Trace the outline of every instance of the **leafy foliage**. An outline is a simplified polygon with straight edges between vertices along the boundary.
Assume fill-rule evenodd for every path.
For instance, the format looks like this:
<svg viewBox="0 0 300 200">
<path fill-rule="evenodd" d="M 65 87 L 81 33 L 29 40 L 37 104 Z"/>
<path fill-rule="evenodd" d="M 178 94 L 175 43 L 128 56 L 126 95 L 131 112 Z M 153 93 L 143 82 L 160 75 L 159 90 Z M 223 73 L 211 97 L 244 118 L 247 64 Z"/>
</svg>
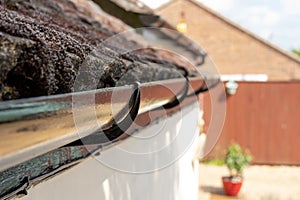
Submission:
<svg viewBox="0 0 300 200">
<path fill-rule="evenodd" d="M 209 159 L 202 162 L 204 165 L 210 165 L 219 166 L 223 166 L 225 164 L 224 159 L 225 158 L 212 158 L 214 159 Z"/>
<path fill-rule="evenodd" d="M 252 159 L 252 157 L 249 151 L 243 151 L 241 147 L 237 144 L 233 144 L 228 147 L 225 159 L 225 163 L 230 172 L 230 175 L 231 177 L 242 176 L 243 169 L 248 166 L 249 166 Z"/>
<path fill-rule="evenodd" d="M 295 49 L 293 50 L 292 51 L 292 52 L 299 56 L 300 56 L 300 50 Z"/>
</svg>

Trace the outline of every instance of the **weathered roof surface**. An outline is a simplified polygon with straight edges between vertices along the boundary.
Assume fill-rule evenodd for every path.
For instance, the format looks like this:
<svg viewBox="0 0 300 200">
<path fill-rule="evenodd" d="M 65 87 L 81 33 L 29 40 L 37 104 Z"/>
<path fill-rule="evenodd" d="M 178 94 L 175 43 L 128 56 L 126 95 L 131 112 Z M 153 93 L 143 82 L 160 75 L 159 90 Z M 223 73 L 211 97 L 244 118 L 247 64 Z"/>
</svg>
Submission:
<svg viewBox="0 0 300 200">
<path fill-rule="evenodd" d="M 160 7 L 156 11 L 169 21 L 173 25 L 177 24 L 180 19 L 180 14 L 183 10 L 185 13 L 185 18 L 188 28 L 187 36 L 191 37 L 203 47 L 214 61 L 222 74 L 267 74 L 270 81 L 271 80 L 277 80 L 281 81 L 298 80 L 300 79 L 300 59 L 291 53 L 285 51 L 245 29 L 216 12 L 210 9 L 201 3 L 194 0 L 171 0 L 170 2 Z"/>
<path fill-rule="evenodd" d="M 143 48 L 150 46 L 137 35 L 130 38 L 123 38 L 120 42 L 106 43 L 100 47 L 99 46 L 104 40 L 120 32 L 131 28 L 119 20 L 105 13 L 96 5 L 90 1 L 80 0 L 55 0 L 51 1 L 45 0 L 12 0 L 0 2 L 0 67 L 1 71 L 0 82 L 0 99 L 5 100 L 71 92 L 79 68 L 88 56 L 91 60 L 85 71 L 91 71 L 99 77 L 96 88 L 113 87 L 124 74 L 132 73 L 132 79 L 128 82 L 122 82 L 122 84 L 129 84 L 134 81 L 147 82 L 179 77 L 178 67 L 187 63 L 183 61 L 179 62 L 170 54 L 149 48 L 144 50 Z M 133 46 L 142 49 L 137 51 L 127 53 L 122 55 L 122 50 Z M 90 54 L 97 46 L 97 51 L 91 56 Z"/>
</svg>

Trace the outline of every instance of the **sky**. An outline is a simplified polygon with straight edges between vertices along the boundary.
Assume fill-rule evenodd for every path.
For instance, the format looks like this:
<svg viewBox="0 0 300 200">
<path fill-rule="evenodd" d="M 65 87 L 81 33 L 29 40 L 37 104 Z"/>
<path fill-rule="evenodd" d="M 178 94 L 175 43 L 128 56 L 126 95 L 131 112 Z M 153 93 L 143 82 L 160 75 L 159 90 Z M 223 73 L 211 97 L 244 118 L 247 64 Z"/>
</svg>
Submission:
<svg viewBox="0 0 300 200">
<path fill-rule="evenodd" d="M 295 49 L 300 49 L 300 0 L 197 0 L 202 3 L 238 24 L 272 43 L 288 51 Z M 140 0 L 152 8 L 156 8 L 164 3 L 168 2 L 168 0 Z"/>
</svg>

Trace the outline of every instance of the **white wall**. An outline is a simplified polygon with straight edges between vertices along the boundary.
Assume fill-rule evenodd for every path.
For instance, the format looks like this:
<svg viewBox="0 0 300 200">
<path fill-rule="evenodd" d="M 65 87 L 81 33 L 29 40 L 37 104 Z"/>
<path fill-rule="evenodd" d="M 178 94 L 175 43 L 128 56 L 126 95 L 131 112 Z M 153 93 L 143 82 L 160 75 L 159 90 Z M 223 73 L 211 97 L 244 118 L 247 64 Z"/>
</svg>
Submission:
<svg viewBox="0 0 300 200">
<path fill-rule="evenodd" d="M 166 119 L 142 129 L 135 137 L 130 138 L 115 146 L 102 152 L 99 156 L 89 158 L 82 163 L 67 171 L 62 174 L 55 177 L 30 189 L 28 196 L 23 197 L 22 200 L 34 199 L 39 200 L 56 200 L 65 199 L 80 200 L 84 199 L 95 200 L 184 200 L 198 200 L 198 181 L 192 166 L 192 161 L 197 144 L 194 139 L 199 133 L 197 126 L 199 112 L 198 110 L 199 106 L 195 103 L 182 111 L 174 114 Z M 180 156 L 178 161 L 173 160 Z M 141 159 L 134 156 L 140 155 Z M 149 172 L 143 174 L 143 170 Z M 162 152 L 167 149 L 166 153 Z M 184 147 L 188 144 L 188 148 Z M 188 151 L 184 152 L 186 148 Z"/>
</svg>

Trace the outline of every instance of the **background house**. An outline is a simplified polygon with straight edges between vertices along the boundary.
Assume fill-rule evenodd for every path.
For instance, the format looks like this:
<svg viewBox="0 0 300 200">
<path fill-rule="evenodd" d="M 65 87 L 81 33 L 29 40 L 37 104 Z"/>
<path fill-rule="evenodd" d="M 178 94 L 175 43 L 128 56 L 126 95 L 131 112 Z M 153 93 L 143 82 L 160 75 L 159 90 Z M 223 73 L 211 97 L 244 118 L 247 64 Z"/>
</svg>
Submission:
<svg viewBox="0 0 300 200">
<path fill-rule="evenodd" d="M 261 164 L 300 164 L 300 157 L 296 155 L 300 141 L 298 117 L 300 112 L 300 105 L 298 104 L 300 85 L 300 59 L 294 55 L 279 48 L 248 31 L 198 2 L 191 0 L 174 0 L 160 7 L 156 11 L 174 25 L 180 21 L 184 20 L 187 25 L 187 31 L 185 34 L 200 44 L 206 50 L 217 66 L 223 78 L 224 84 L 229 80 L 235 80 L 239 85 L 236 95 L 227 95 L 227 116 L 221 136 L 215 148 L 210 154 L 210 156 L 222 155 L 225 148 L 233 141 L 240 143 L 244 147 L 249 148 L 255 158 L 254 162 Z M 207 131 L 210 121 L 210 97 L 207 93 L 204 97 L 204 115 Z"/>
</svg>

